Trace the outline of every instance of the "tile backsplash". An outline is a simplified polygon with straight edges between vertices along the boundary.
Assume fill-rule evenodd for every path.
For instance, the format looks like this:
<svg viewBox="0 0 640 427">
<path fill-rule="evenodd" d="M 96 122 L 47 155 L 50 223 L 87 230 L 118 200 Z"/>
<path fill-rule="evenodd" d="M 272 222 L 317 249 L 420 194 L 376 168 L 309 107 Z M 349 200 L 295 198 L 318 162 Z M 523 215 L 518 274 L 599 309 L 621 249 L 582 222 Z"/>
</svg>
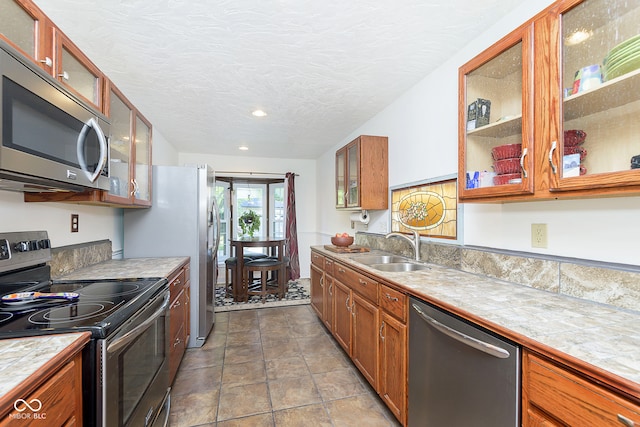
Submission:
<svg viewBox="0 0 640 427">
<path fill-rule="evenodd" d="M 517 284 L 640 312 L 640 266 L 612 264 L 572 258 L 545 256 L 520 252 L 497 250 L 484 248 L 445 244 L 422 240 L 421 245 L 420 257 L 422 261 L 511 282 Z M 403 239 L 386 239 L 383 235 L 359 232 L 355 236 L 355 244 L 414 258 L 413 247 Z"/>
<path fill-rule="evenodd" d="M 75 270 L 95 264 L 104 261 L 112 259 L 112 243 L 109 239 L 53 248 L 52 249 L 52 258 L 49 263 L 51 267 L 51 275 L 53 279 L 58 278 Z"/>
</svg>

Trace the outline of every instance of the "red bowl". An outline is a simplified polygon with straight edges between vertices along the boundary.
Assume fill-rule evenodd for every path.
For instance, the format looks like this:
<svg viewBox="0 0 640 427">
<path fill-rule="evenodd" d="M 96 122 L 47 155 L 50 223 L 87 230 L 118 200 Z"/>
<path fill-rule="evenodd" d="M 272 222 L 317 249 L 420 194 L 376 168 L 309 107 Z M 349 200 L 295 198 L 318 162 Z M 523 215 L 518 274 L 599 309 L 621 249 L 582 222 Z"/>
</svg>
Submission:
<svg viewBox="0 0 640 427">
<path fill-rule="evenodd" d="M 494 162 L 493 167 L 495 171 L 498 175 L 507 174 L 515 174 L 520 172 L 520 158 L 513 158 L 511 159 L 498 160 Z"/>
<path fill-rule="evenodd" d="M 581 144 L 585 141 L 587 135 L 585 131 L 579 130 L 565 130 L 564 133 L 564 146 L 575 146 Z"/>
<path fill-rule="evenodd" d="M 510 180 L 514 179 L 518 179 L 522 178 L 520 173 L 515 173 L 513 174 L 496 175 L 493 179 L 494 185 L 503 185 L 508 184 Z"/>
<path fill-rule="evenodd" d="M 522 144 L 510 144 L 506 145 L 498 146 L 492 149 L 492 155 L 494 160 L 499 160 L 516 158 L 520 158 L 522 151 Z"/>
<path fill-rule="evenodd" d="M 331 243 L 336 246 L 345 247 L 347 247 L 354 243 L 354 238 L 353 236 L 343 237 L 332 236 L 331 239 Z"/>
</svg>

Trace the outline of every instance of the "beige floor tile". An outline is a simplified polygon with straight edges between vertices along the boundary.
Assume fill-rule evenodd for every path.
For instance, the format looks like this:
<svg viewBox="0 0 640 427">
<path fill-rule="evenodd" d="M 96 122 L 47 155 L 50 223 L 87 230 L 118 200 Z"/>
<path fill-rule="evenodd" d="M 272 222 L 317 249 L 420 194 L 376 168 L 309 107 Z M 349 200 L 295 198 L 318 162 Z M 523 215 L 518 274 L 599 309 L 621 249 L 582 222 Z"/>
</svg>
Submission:
<svg viewBox="0 0 640 427">
<path fill-rule="evenodd" d="M 263 333 L 268 332 L 277 332 L 285 330 L 289 328 L 289 324 L 285 316 L 270 316 L 268 317 L 260 318 L 259 323 L 260 329 Z"/>
<path fill-rule="evenodd" d="M 345 368 L 322 373 L 313 374 L 313 378 L 324 401 L 340 399 L 368 393 L 368 389 L 364 387 L 356 375 L 351 368 Z"/>
<path fill-rule="evenodd" d="M 301 351 L 304 354 L 314 355 L 330 353 L 338 353 L 341 351 L 338 347 L 334 342 L 333 338 L 326 336 L 316 336 L 314 337 L 302 337 L 296 338 Z"/>
<path fill-rule="evenodd" d="M 259 322 L 256 316 L 251 318 L 230 319 L 228 331 L 229 333 L 233 332 L 244 331 L 250 331 L 259 330 Z"/>
<path fill-rule="evenodd" d="M 173 427 L 188 427 L 216 422 L 216 410 L 218 406 L 219 395 L 219 391 L 216 389 L 203 393 L 191 393 L 193 394 L 172 397 L 170 416 L 170 425 Z"/>
<path fill-rule="evenodd" d="M 261 414 L 247 417 L 239 418 L 223 421 L 217 423 L 217 427 L 274 427 L 273 414 L 271 413 L 264 413 L 266 414 Z"/>
<path fill-rule="evenodd" d="M 269 381 L 269 389 L 272 405 L 274 410 L 283 409 L 312 404 L 321 402 L 321 398 L 311 376 L 307 376 Z"/>
<path fill-rule="evenodd" d="M 374 397 L 367 395 L 361 395 L 359 396 L 336 400 L 325 403 L 331 419 L 335 427 L 351 427 L 356 426 L 379 427 L 387 427 L 400 425 L 395 422 L 387 418 Z"/>
<path fill-rule="evenodd" d="M 263 360 L 262 345 L 258 343 L 225 347 L 224 363 L 233 363 L 233 364 L 257 361 L 258 360 Z"/>
<path fill-rule="evenodd" d="M 174 381 L 171 392 L 172 396 L 176 396 L 180 395 L 210 391 L 219 388 L 222 377 L 222 365 L 191 369 L 180 369 Z"/>
<path fill-rule="evenodd" d="M 269 360 L 279 358 L 283 358 L 297 356 L 301 355 L 301 351 L 298 344 L 297 340 L 291 338 L 284 340 L 279 340 L 263 339 L 262 342 L 265 360 Z"/>
<path fill-rule="evenodd" d="M 260 342 L 261 336 L 260 331 L 256 329 L 257 330 L 243 331 L 239 331 L 229 332 L 227 336 L 226 343 L 227 346 L 233 346 L 251 344 Z"/>
<path fill-rule="evenodd" d="M 295 355 L 295 356 L 269 360 L 266 360 L 267 379 L 272 380 L 287 378 L 292 378 L 304 376 L 309 376 L 310 372 L 304 359 L 301 355 Z"/>
<path fill-rule="evenodd" d="M 319 323 L 302 323 L 295 325 L 290 325 L 290 329 L 291 331 L 290 335 L 297 338 L 304 338 L 320 336 L 326 336 L 326 331 L 324 327 Z"/>
<path fill-rule="evenodd" d="M 225 364 L 222 376 L 222 381 L 223 387 L 264 382 L 267 380 L 264 361 L 260 359 L 253 362 L 249 362 L 238 364 Z"/>
<path fill-rule="evenodd" d="M 219 366 L 223 364 L 225 352 L 225 347 L 219 347 L 219 348 L 207 350 L 203 348 L 193 348 L 187 349 L 180 366 L 180 370 L 187 369 L 194 369 L 212 366 Z"/>
<path fill-rule="evenodd" d="M 351 362 L 350 362 L 342 355 L 338 353 L 331 354 L 324 354 L 312 355 L 304 354 L 305 361 L 307 362 L 310 372 L 314 374 L 334 371 L 350 367 Z"/>
<path fill-rule="evenodd" d="M 315 404 L 313 405 L 305 406 L 282 410 L 274 412 L 275 424 L 276 427 L 300 427 L 304 426 L 323 427 L 332 427 L 331 419 L 323 405 L 319 404 Z"/>
<path fill-rule="evenodd" d="M 234 386 L 221 388 L 219 406 L 217 419 L 220 421 L 264 413 L 271 412 L 272 408 L 270 403 L 269 394 L 266 383 L 253 384 Z"/>
</svg>

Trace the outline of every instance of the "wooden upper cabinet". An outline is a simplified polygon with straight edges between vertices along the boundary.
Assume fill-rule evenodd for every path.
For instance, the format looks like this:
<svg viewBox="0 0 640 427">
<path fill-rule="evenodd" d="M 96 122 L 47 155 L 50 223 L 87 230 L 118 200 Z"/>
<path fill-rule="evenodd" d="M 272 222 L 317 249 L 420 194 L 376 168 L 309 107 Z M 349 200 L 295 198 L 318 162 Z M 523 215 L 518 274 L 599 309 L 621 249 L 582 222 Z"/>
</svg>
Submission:
<svg viewBox="0 0 640 427">
<path fill-rule="evenodd" d="M 562 0 L 555 3 L 505 38 L 459 69 L 459 191 L 461 201 L 520 201 L 569 197 L 592 197 L 640 193 L 640 123 L 637 119 L 640 110 L 640 3 L 621 0 Z M 489 121 L 474 125 L 469 105 L 478 99 L 491 101 Z M 512 160 L 500 163 L 491 155 L 494 147 L 521 143 L 520 165 L 516 159 L 517 150 L 502 149 Z M 476 170 L 480 178 L 488 175 L 481 172 L 516 172 L 504 178 L 505 183 L 485 179 L 473 180 Z M 515 71 L 518 59 L 522 59 L 521 70 Z M 521 104 L 521 117 L 517 110 L 517 104 Z"/>
<path fill-rule="evenodd" d="M 42 11 L 29 0 L 4 0 L 2 7 L 2 12 L 0 16 L 0 37 L 33 61 L 51 75 L 53 72 L 53 60 L 52 25 Z"/>
<path fill-rule="evenodd" d="M 343 209 L 388 209 L 388 137 L 362 135 L 336 152 L 336 167 L 335 171 L 336 195 L 336 208 Z"/>
<path fill-rule="evenodd" d="M 458 177 L 460 200 L 484 199 L 500 196 L 532 194 L 534 186 L 533 137 L 533 24 L 529 23 L 519 28 L 473 59 L 459 69 L 459 166 Z"/>
<path fill-rule="evenodd" d="M 54 28 L 55 60 L 54 59 L 55 71 L 54 77 L 73 92 L 92 104 L 97 109 L 102 112 L 103 106 L 104 77 L 102 73 L 76 46 L 66 35 L 56 28 Z"/>
<path fill-rule="evenodd" d="M 549 106 L 547 138 L 550 188 L 552 192 L 596 189 L 603 193 L 635 186 L 637 191 L 640 184 L 640 169 L 632 169 L 632 158 L 640 155 L 640 120 L 640 31 L 640 3 L 621 0 L 560 1 L 549 13 L 540 29 L 549 33 Z M 640 156 L 635 166 L 640 168 Z"/>
</svg>

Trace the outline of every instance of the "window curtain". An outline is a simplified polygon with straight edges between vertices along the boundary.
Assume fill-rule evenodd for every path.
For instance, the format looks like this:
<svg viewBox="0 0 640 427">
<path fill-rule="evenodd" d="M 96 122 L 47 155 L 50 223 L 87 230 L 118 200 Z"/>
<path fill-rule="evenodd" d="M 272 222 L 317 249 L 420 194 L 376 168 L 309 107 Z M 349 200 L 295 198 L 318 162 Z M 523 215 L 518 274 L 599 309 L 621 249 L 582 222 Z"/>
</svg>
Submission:
<svg viewBox="0 0 640 427">
<path fill-rule="evenodd" d="M 289 280 L 297 280 L 300 276 L 299 254 L 298 250 L 297 231 L 296 213 L 295 202 L 294 173 L 290 172 L 285 174 L 286 207 L 285 230 L 285 254 L 290 258 L 289 269 Z"/>
</svg>

